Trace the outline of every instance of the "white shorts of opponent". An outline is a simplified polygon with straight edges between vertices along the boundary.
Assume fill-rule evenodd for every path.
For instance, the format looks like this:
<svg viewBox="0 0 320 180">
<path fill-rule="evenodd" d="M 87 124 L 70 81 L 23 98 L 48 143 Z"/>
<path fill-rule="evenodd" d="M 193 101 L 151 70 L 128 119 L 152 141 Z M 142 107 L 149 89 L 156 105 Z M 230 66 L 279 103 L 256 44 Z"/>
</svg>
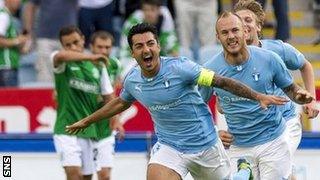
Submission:
<svg viewBox="0 0 320 180">
<path fill-rule="evenodd" d="M 116 136 L 112 135 L 108 137 L 95 142 L 95 148 L 94 150 L 95 156 L 96 170 L 100 172 L 101 168 L 112 168 L 114 165 L 114 158 L 115 150 L 114 152 L 115 144 L 115 137 Z"/>
<path fill-rule="evenodd" d="M 53 138 L 55 147 L 58 154 L 62 163 L 63 168 L 64 167 L 69 166 L 78 166 L 82 168 L 82 171 L 83 175 L 88 175 L 92 174 L 96 172 L 96 168 L 94 160 L 94 154 L 93 150 L 94 146 L 94 142 L 91 139 L 87 138 L 82 138 L 74 136 L 66 135 L 61 135 L 63 134 L 59 135 L 54 135 Z"/>
</svg>

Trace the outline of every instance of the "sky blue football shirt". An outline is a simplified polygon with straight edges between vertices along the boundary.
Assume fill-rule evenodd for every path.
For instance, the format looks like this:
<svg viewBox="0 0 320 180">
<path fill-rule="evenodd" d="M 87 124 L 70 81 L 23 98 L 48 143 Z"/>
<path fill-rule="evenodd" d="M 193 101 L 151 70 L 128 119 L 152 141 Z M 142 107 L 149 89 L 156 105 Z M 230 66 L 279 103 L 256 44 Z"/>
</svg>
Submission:
<svg viewBox="0 0 320 180">
<path fill-rule="evenodd" d="M 120 96 L 124 100 L 128 102 L 132 102 L 136 100 L 143 104 L 150 112 L 154 122 L 155 130 L 159 142 L 172 147 L 181 152 L 190 153 L 194 153 L 199 152 L 208 148 L 215 144 L 217 137 L 213 123 L 213 119 L 208 107 L 201 97 L 196 87 L 196 83 L 201 71 L 201 66 L 185 58 L 161 57 L 161 66 L 157 75 L 152 78 L 147 78 L 142 75 L 141 70 L 139 66 L 135 67 L 127 76 L 124 81 L 124 86 Z"/>
<path fill-rule="evenodd" d="M 263 49 L 269 50 L 279 55 L 284 63 L 288 69 L 293 70 L 297 70 L 299 69 L 305 64 L 306 60 L 303 54 L 296 49 L 292 46 L 291 45 L 280 40 L 260 40 Z M 287 103 L 286 104 L 286 105 L 281 107 L 281 111 L 283 112 L 283 116 L 286 120 L 290 120 L 291 119 L 297 115 L 295 104 L 291 101 Z M 280 89 L 276 90 L 276 95 L 282 96 L 286 96 L 286 94 Z"/>
<path fill-rule="evenodd" d="M 279 106 L 270 106 L 268 110 L 264 110 L 260 107 L 259 102 L 236 96 L 224 90 L 218 88 L 214 88 L 215 93 L 219 99 L 220 105 L 224 112 L 228 126 L 228 130 L 235 138 L 234 145 L 246 147 L 262 144 L 275 139 L 284 132 L 284 121 Z M 247 85 L 258 92 L 266 94 L 275 94 L 278 87 L 283 88 L 288 86 L 293 83 L 293 79 L 279 56 L 272 52 L 257 47 L 249 46 L 249 59 L 242 64 L 237 66 L 230 65 L 225 61 L 223 52 L 220 53 L 206 63 L 205 63 L 204 67 L 213 71 L 217 74 L 235 79 Z M 211 93 L 212 95 L 212 88 L 201 88 L 200 91 L 204 98 L 208 98 Z"/>
</svg>

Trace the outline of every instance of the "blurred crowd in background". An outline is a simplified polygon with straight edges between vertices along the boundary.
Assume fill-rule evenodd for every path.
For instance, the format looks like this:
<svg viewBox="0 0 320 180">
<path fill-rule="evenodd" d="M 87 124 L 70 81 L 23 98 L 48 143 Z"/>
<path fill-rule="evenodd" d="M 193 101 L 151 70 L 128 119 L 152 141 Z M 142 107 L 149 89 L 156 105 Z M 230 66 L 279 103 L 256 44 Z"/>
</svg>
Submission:
<svg viewBox="0 0 320 180">
<path fill-rule="evenodd" d="M 96 31 L 101 30 L 110 32 L 114 37 L 112 56 L 118 57 L 122 65 L 122 77 L 135 65 L 135 61 L 131 57 L 130 50 L 126 38 L 128 31 L 133 25 L 144 21 L 156 25 L 159 34 L 161 47 L 161 55 L 175 56 L 180 55 L 186 56 L 199 63 L 203 63 L 214 54 L 221 49 L 215 37 L 215 22 L 218 14 L 224 10 L 230 10 L 237 0 L 230 1 L 230 6 L 224 8 L 222 0 L 101 0 L 0 0 L 0 86 L 35 86 L 40 87 L 44 86 L 53 87 L 53 82 L 52 63 L 49 61 L 50 55 L 53 51 L 61 49 L 58 37 L 59 30 L 63 27 L 69 25 L 77 25 L 85 36 L 87 48 L 91 34 Z M 277 30 L 274 38 L 286 41 L 290 40 L 290 25 L 288 15 L 288 0 L 272 0 L 272 5 L 277 23 L 273 24 L 266 22 L 266 26 L 273 27 Z M 15 55 L 8 58 L 8 51 L 13 51 Z M 258 0 L 262 5 L 266 5 L 265 0 Z"/>
</svg>

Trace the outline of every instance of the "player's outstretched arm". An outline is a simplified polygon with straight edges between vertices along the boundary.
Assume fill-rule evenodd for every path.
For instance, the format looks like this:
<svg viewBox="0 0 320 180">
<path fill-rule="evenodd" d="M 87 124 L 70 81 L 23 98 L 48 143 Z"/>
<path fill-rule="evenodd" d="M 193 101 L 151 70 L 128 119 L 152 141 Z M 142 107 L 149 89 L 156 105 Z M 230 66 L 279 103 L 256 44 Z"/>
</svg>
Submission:
<svg viewBox="0 0 320 180">
<path fill-rule="evenodd" d="M 60 63 L 70 61 L 84 61 L 84 60 L 96 62 L 94 61 L 100 61 L 107 62 L 107 57 L 101 54 L 88 54 L 80 52 L 77 52 L 69 50 L 62 50 L 54 54 L 53 58 L 54 64 L 55 67 L 59 65 Z"/>
<path fill-rule="evenodd" d="M 68 132 L 70 134 L 76 134 L 80 131 L 87 127 L 91 124 L 100 120 L 104 118 L 109 118 L 129 108 L 131 104 L 125 101 L 118 97 L 106 104 L 101 108 L 92 114 L 81 120 L 71 125 L 67 126 L 66 127 L 66 132 Z"/>
<path fill-rule="evenodd" d="M 287 95 L 291 100 L 299 104 L 306 104 L 311 102 L 316 99 L 307 91 L 301 88 L 297 85 L 294 83 L 292 83 L 292 84 L 287 87 L 286 87 L 282 89 Z"/>
<path fill-rule="evenodd" d="M 240 82 L 237 81 L 230 78 L 225 77 L 221 76 L 215 74 L 211 85 L 225 90 L 230 92 L 238 96 L 239 96 L 250 99 L 259 101 L 260 104 L 263 109 L 267 109 L 268 105 L 274 104 L 277 105 L 282 105 L 289 101 L 288 100 L 282 97 L 275 96 L 262 94 L 255 91 L 249 87 Z"/>
<path fill-rule="evenodd" d="M 314 79 L 314 71 L 312 66 L 310 62 L 306 60 L 304 65 L 300 68 L 301 76 L 303 80 L 305 88 L 308 92 L 310 92 L 313 97 L 316 97 Z M 315 100 L 307 104 L 304 104 L 303 107 L 304 112 L 307 114 L 308 118 L 314 118 L 318 115 L 319 111 L 316 108 L 315 103 L 316 105 Z"/>
</svg>

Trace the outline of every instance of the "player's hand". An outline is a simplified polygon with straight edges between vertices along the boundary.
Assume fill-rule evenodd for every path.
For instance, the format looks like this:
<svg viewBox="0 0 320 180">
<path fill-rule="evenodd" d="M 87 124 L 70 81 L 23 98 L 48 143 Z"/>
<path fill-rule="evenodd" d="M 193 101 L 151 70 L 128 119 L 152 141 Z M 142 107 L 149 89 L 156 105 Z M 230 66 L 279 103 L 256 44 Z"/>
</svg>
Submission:
<svg viewBox="0 0 320 180">
<path fill-rule="evenodd" d="M 108 63 L 108 59 L 105 55 L 101 54 L 93 54 L 91 60 L 95 63 L 102 62 L 106 64 Z"/>
<path fill-rule="evenodd" d="M 260 104 L 260 105 L 263 109 L 267 109 L 269 105 L 283 105 L 289 101 L 289 100 L 283 97 L 282 97 L 271 95 L 260 94 L 258 98 L 258 100 Z"/>
<path fill-rule="evenodd" d="M 26 43 L 26 41 L 30 38 L 28 36 L 24 35 L 20 35 L 16 38 L 17 41 L 17 45 L 20 46 Z"/>
<path fill-rule="evenodd" d="M 225 148 L 229 148 L 233 141 L 234 140 L 232 135 L 228 132 L 224 130 L 219 130 L 219 136 Z"/>
<path fill-rule="evenodd" d="M 116 131 L 118 135 L 118 139 L 122 141 L 124 139 L 125 135 L 125 130 L 122 124 L 122 122 L 121 124 L 118 120 L 117 122 L 113 123 L 112 122 L 111 129 Z"/>
<path fill-rule="evenodd" d="M 296 103 L 301 104 L 305 104 L 310 103 L 314 100 L 316 99 L 313 97 L 312 96 L 309 92 L 303 89 L 301 89 L 297 91 L 294 98 Z"/>
<path fill-rule="evenodd" d="M 87 127 L 90 125 L 86 122 L 86 120 L 84 119 L 82 120 L 81 120 L 71 125 L 66 126 L 66 132 L 73 135 L 78 133 L 82 131 Z"/>
<path fill-rule="evenodd" d="M 318 113 L 319 115 L 319 111 L 320 110 L 316 109 L 315 105 L 315 101 L 311 101 L 313 102 L 303 105 L 303 110 L 306 115 L 307 113 L 307 117 L 310 119 L 317 117 Z"/>
<path fill-rule="evenodd" d="M 118 139 L 122 141 L 123 139 L 124 141 L 125 134 L 125 130 L 123 126 L 124 125 L 118 125 L 120 126 L 116 126 L 114 129 L 114 131 L 115 129 L 118 134 Z"/>
</svg>

